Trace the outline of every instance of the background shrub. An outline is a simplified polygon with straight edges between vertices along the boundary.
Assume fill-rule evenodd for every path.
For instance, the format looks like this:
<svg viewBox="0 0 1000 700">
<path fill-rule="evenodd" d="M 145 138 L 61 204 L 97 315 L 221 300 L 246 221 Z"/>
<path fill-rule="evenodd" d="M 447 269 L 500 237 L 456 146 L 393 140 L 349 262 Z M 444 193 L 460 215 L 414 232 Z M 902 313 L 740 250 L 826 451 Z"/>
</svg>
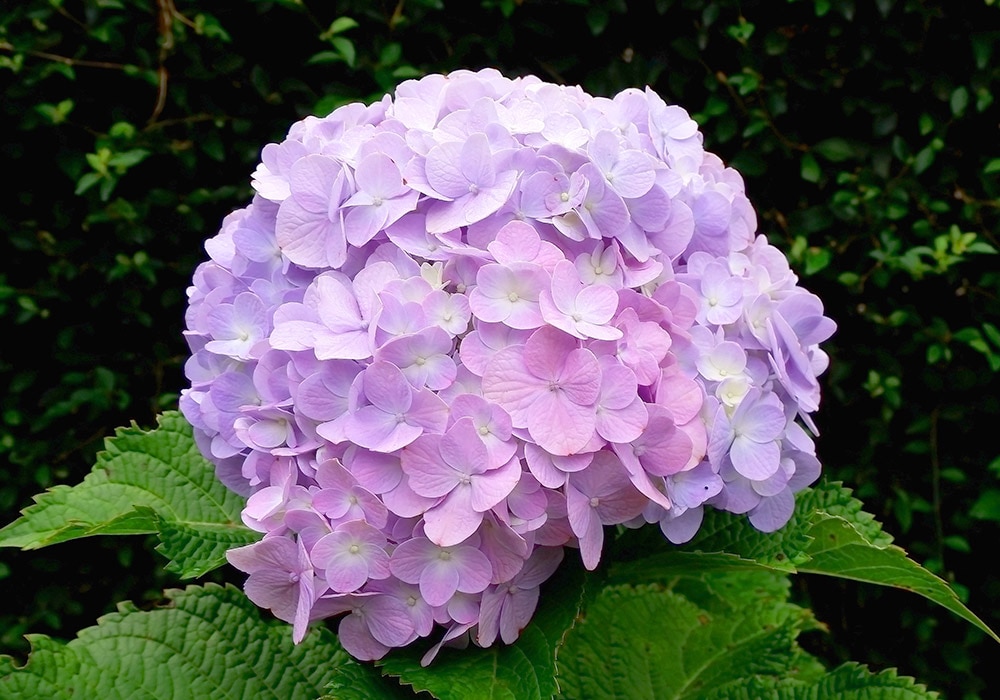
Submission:
<svg viewBox="0 0 1000 700">
<path fill-rule="evenodd" d="M 828 477 L 847 481 L 912 556 L 953 584 L 988 623 L 1000 621 L 1000 584 L 990 552 L 1000 525 L 1000 450 L 993 439 L 1000 414 L 1000 271 L 996 259 L 1000 189 L 997 91 L 1000 67 L 1000 10 L 992 0 L 801 0 L 771 1 L 478 0 L 250 1 L 224 7 L 187 0 L 23 0 L 0 14 L 0 152 L 7 174 L 0 198 L 0 328 L 0 508 L 6 524 L 42 488 L 83 479 L 104 436 L 133 419 L 149 427 L 158 411 L 174 406 L 183 383 L 185 287 L 224 215 L 250 200 L 249 178 L 264 144 L 281 139 L 293 121 L 349 102 L 376 98 L 404 79 L 427 73 L 494 65 L 510 75 L 533 74 L 603 95 L 645 84 L 689 110 L 702 126 L 707 147 L 743 173 L 764 233 L 788 254 L 806 287 L 820 295 L 841 330 L 826 346 L 834 361 L 825 381 L 819 449 Z M 953 697 L 977 697 L 989 687 L 992 649 L 981 633 L 907 593 L 798 577 L 799 592 L 831 630 L 808 641 L 831 662 L 854 658 L 914 675 Z M 0 653 L 24 653 L 27 631 L 69 637 L 122 599 L 154 601 L 173 580 L 144 543 L 97 540 L 34 553 L 3 552 L 0 559 Z"/>
</svg>

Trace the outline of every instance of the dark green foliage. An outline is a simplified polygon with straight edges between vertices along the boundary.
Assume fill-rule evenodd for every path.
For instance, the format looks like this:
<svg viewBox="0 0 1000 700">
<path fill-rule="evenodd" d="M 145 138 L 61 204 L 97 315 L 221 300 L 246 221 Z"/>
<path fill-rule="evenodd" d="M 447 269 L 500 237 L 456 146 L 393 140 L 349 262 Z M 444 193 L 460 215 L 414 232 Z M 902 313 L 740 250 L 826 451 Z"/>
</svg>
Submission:
<svg viewBox="0 0 1000 700">
<path fill-rule="evenodd" d="M 374 99 L 408 76 L 493 65 L 511 74 L 529 73 L 605 95 L 645 83 L 691 112 L 704 128 L 706 146 L 742 172 L 764 234 L 788 253 L 805 286 L 820 295 L 841 329 L 830 343 L 819 449 L 827 474 L 848 484 L 911 555 L 957 587 L 989 624 L 1000 619 L 1000 571 L 989 554 L 1000 528 L 1000 450 L 992 440 L 1000 413 L 1000 275 L 996 257 L 1000 195 L 1000 104 L 1000 7 L 992 0 L 713 0 L 483 0 L 251 1 L 226 4 L 171 0 L 23 0 L 0 12 L 0 153 L 6 174 L 0 198 L 0 417 L 0 525 L 11 521 L 33 494 L 54 484 L 81 482 L 105 436 L 131 420 L 147 426 L 183 389 L 185 286 L 225 214 L 249 201 L 249 177 L 265 142 L 280 140 L 293 120 L 352 101 Z M 955 698 L 986 693 L 996 650 L 964 622 L 935 615 L 914 596 L 811 579 L 798 591 L 832 630 L 815 644 L 829 660 L 863 659 L 874 668 L 895 666 Z M 38 553 L 4 553 L 0 566 L 0 651 L 24 652 L 24 630 L 70 636 L 121 599 L 151 597 L 171 579 L 154 571 L 150 547 L 85 540 Z"/>
</svg>

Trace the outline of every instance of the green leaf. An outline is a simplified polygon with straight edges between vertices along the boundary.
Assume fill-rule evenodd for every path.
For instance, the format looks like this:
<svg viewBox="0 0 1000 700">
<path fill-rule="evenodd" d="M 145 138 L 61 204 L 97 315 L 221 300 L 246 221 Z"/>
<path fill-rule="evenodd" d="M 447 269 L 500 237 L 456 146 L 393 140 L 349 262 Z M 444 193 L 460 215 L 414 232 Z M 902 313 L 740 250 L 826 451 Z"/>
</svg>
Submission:
<svg viewBox="0 0 1000 700">
<path fill-rule="evenodd" d="M 1000 522 L 1000 490 L 994 489 L 988 489 L 982 493 L 970 509 L 969 516 L 978 520 L 987 520 L 996 522 Z"/>
<path fill-rule="evenodd" d="M 102 180 L 103 176 L 99 173 L 95 172 L 89 172 L 81 176 L 74 191 L 74 194 L 81 195 Z"/>
<path fill-rule="evenodd" d="M 356 50 L 354 44 L 350 40 L 343 37 L 334 37 L 330 39 L 331 43 L 343 57 L 346 64 L 351 67 L 354 67 L 356 58 Z"/>
<path fill-rule="evenodd" d="M 355 663 L 346 663 L 338 666 L 333 670 L 331 683 L 327 686 L 323 700 L 412 700 L 416 695 L 390 678 L 382 675 L 372 666 Z"/>
<path fill-rule="evenodd" d="M 953 116 L 960 117 L 964 114 L 969 102 L 969 94 L 967 89 L 963 86 L 958 86 L 952 93 L 950 99 L 950 106 Z"/>
<path fill-rule="evenodd" d="M 343 16 L 335 19 L 325 33 L 325 36 L 332 36 L 359 26 L 357 21 L 350 17 Z"/>
<path fill-rule="evenodd" d="M 802 155 L 800 167 L 800 175 L 803 180 L 814 183 L 819 182 L 821 175 L 821 170 L 818 162 L 812 154 L 807 152 Z"/>
<path fill-rule="evenodd" d="M 670 585 L 612 586 L 605 588 L 585 610 L 582 621 L 568 634 L 565 648 L 560 655 L 559 676 L 564 698 L 651 700 L 662 698 L 699 700 L 715 689 L 741 683 L 753 675 L 811 679 L 822 673 L 822 667 L 794 644 L 800 631 L 820 628 L 809 611 L 786 602 L 790 583 L 784 575 L 759 571 L 736 574 L 688 575 L 672 581 Z"/>
<path fill-rule="evenodd" d="M 579 563 L 564 561 L 554 577 L 542 586 L 540 598 L 542 602 L 528 626 L 524 628 L 515 644 L 503 645 L 499 641 L 491 648 L 442 649 L 428 668 L 420 665 L 421 650 L 408 648 L 392 653 L 377 663 L 385 673 L 398 678 L 402 684 L 413 686 L 415 691 L 428 691 L 441 700 L 466 700 L 470 698 L 488 698 L 492 700 L 547 700 L 557 694 L 556 669 L 557 653 L 562 663 L 561 649 L 566 633 L 576 621 L 586 591 L 585 575 Z"/>
<path fill-rule="evenodd" d="M 173 411 L 160 415 L 156 430 L 144 431 L 135 426 L 119 429 L 114 437 L 107 440 L 92 472 L 77 486 L 57 486 L 36 497 L 19 519 L 0 530 L 0 546 L 34 549 L 90 535 L 158 533 L 161 541 L 158 550 L 172 560 L 167 567 L 185 577 L 198 576 L 225 563 L 225 550 L 255 541 L 260 537 L 242 525 L 239 515 L 245 503 L 240 496 L 228 490 L 216 477 L 214 467 L 201 456 L 193 440 L 191 429 L 179 412 Z"/>
<path fill-rule="evenodd" d="M 109 159 L 108 164 L 122 171 L 139 163 L 149 156 L 150 152 L 144 149 L 134 149 L 116 154 Z"/>
<path fill-rule="evenodd" d="M 909 590 L 938 604 L 969 622 L 999 643 L 1000 637 L 962 603 L 947 583 L 908 558 L 905 551 L 893 545 L 882 547 L 876 546 L 848 521 L 838 517 L 820 518 L 810 530 L 813 542 L 809 549 L 809 561 L 798 568 L 801 572 L 822 574 Z"/>
<path fill-rule="evenodd" d="M 609 568 L 609 580 L 613 583 L 645 583 L 660 582 L 688 572 L 749 570 L 757 567 L 782 572 L 814 573 L 900 588 L 923 596 L 956 614 L 1000 642 L 1000 638 L 959 600 L 954 591 L 942 580 L 907 557 L 905 550 L 890 544 L 892 539 L 849 491 L 836 483 L 824 483 L 796 494 L 796 508 L 790 522 L 775 534 L 759 533 L 747 525 L 743 517 L 720 512 L 707 511 L 699 534 L 692 542 L 678 547 L 657 550 L 644 539 L 651 537 L 643 532 L 627 533 L 630 539 L 639 539 L 640 546 L 631 545 L 631 550 L 643 553 L 635 558 L 622 557 Z"/>
<path fill-rule="evenodd" d="M 833 162 L 842 162 L 858 155 L 858 149 L 845 139 L 834 137 L 822 141 L 814 145 L 813 149 L 823 157 Z"/>
<path fill-rule="evenodd" d="M 741 679 L 705 696 L 704 700 L 823 700 L 829 698 L 840 700 L 932 700 L 940 697 L 936 692 L 930 691 L 909 677 L 901 676 L 892 668 L 873 675 L 866 667 L 855 663 L 847 663 L 812 682 L 805 683 L 796 679 L 785 679 L 779 680 L 769 676 L 757 676 Z"/>
<path fill-rule="evenodd" d="M 119 606 L 119 611 L 100 618 L 95 626 L 82 630 L 77 638 L 64 645 L 42 635 L 28 635 L 33 649 L 26 664 L 19 668 L 10 656 L 0 656 L 0 696 L 8 700 L 80 698 L 199 698 L 310 699 L 318 697 L 339 666 L 354 663 L 340 647 L 333 634 L 324 629 L 314 629 L 301 644 L 293 645 L 287 623 L 261 620 L 259 611 L 238 588 L 212 585 L 167 591 L 165 605 L 144 612 L 127 603 Z"/>
</svg>

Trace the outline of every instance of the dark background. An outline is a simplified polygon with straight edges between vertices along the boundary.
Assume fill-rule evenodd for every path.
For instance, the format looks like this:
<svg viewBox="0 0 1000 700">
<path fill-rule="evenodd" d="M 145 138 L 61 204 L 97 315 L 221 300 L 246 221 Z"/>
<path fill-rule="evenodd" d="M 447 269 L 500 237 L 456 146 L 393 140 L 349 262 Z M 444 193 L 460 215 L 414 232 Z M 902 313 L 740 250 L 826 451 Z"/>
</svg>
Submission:
<svg viewBox="0 0 1000 700">
<path fill-rule="evenodd" d="M 711 1 L 401 0 L 205 3 L 184 0 L 22 1 L 0 11 L 0 231 L 0 524 L 7 524 L 45 487 L 82 480 L 107 434 L 132 420 L 149 428 L 157 412 L 177 406 L 187 349 L 181 338 L 186 286 L 225 214 L 250 200 L 249 178 L 264 143 L 281 140 L 293 121 L 349 102 L 374 100 L 406 78 L 461 68 L 497 67 L 510 75 L 532 74 L 608 96 L 626 87 L 647 85 L 689 110 L 702 126 L 707 148 L 741 171 L 764 233 L 789 256 L 805 287 L 820 295 L 840 330 L 825 346 L 833 360 L 824 382 L 818 448 L 827 478 L 845 481 L 914 558 L 952 584 L 975 613 L 1000 628 L 1000 572 L 994 552 L 1000 529 L 999 302 L 1000 106 L 993 101 L 1000 79 L 1000 4 L 994 1 L 834 0 Z M 1000 648 L 972 627 L 911 593 L 799 575 L 795 593 L 830 629 L 801 641 L 830 663 L 851 659 L 914 676 L 952 697 L 987 697 Z M 96 538 L 33 552 L 0 551 L 0 652 L 24 656 L 28 631 L 69 639 L 122 599 L 150 604 L 164 587 L 178 585 L 145 540 Z"/>
</svg>

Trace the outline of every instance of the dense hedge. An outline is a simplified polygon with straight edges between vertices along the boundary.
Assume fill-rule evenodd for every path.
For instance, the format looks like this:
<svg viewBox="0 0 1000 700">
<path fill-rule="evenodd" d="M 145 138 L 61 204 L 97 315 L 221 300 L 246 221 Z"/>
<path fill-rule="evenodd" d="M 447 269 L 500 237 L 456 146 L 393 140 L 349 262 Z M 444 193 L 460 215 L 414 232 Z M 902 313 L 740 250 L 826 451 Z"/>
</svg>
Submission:
<svg viewBox="0 0 1000 700">
<path fill-rule="evenodd" d="M 758 0 L 674 1 L 568 0 L 256 1 L 224 5 L 180 0 L 24 0 L 0 13 L 0 153 L 7 173 L 0 197 L 0 325 L 0 511 L 8 523 L 39 489 L 83 478 L 103 437 L 132 419 L 151 426 L 155 412 L 176 405 L 186 351 L 181 333 L 185 286 L 224 214 L 250 199 L 249 178 L 264 143 L 280 140 L 293 120 L 351 101 L 372 99 L 417 74 L 490 65 L 608 95 L 625 87 L 647 85 L 692 112 L 703 128 L 707 146 L 743 172 L 764 233 L 788 253 L 807 287 L 821 296 L 841 329 L 827 347 L 834 361 L 826 379 L 819 448 L 828 475 L 848 482 L 912 556 L 968 593 L 968 604 L 994 627 L 1000 618 L 1000 571 L 990 553 L 1000 526 L 1000 450 L 992 440 L 1000 413 L 1000 276 L 995 255 L 1000 227 L 1000 104 L 1000 8 L 991 0 Z M 913 595 L 799 578 L 799 585 L 831 633 L 813 638 L 816 653 L 899 668 L 956 698 L 986 692 L 994 649 L 966 623 L 941 617 Z M 2 553 L 0 563 L 0 652 L 24 652 L 26 631 L 69 636 L 124 597 L 141 601 L 170 581 L 146 546 L 97 542 L 37 553 Z"/>
</svg>

